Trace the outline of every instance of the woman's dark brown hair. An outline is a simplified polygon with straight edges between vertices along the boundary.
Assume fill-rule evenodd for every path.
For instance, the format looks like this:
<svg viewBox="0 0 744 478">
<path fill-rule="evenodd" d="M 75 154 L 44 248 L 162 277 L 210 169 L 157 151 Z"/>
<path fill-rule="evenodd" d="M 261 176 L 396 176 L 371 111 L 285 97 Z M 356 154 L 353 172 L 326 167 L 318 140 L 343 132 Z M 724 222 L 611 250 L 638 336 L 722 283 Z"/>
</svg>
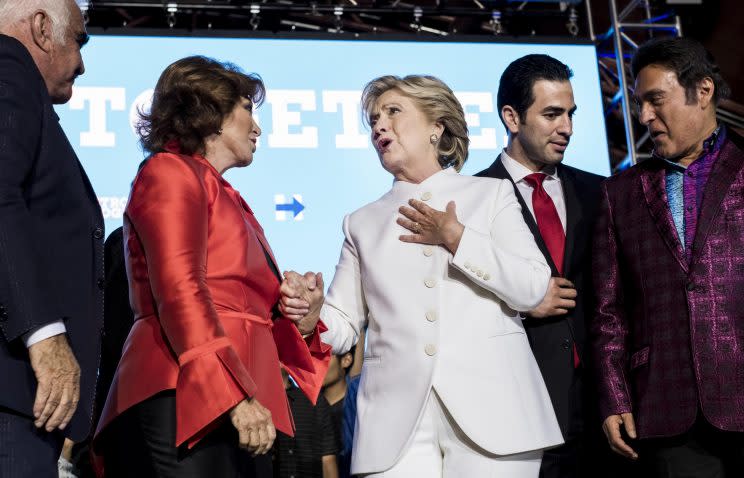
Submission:
<svg viewBox="0 0 744 478">
<path fill-rule="evenodd" d="M 204 139 L 212 134 L 218 134 L 224 120 L 232 111 L 241 98 L 248 98 L 256 105 L 260 105 L 265 95 L 265 88 L 259 76 L 255 74 L 245 74 L 236 64 L 224 63 L 202 56 L 192 56 L 178 60 L 167 67 L 161 75 L 155 88 L 151 107 L 148 113 L 140 111 L 141 120 L 136 127 L 144 148 L 151 153 L 162 152 L 169 141 L 176 140 L 183 154 L 192 154 L 204 151 Z"/>
</svg>

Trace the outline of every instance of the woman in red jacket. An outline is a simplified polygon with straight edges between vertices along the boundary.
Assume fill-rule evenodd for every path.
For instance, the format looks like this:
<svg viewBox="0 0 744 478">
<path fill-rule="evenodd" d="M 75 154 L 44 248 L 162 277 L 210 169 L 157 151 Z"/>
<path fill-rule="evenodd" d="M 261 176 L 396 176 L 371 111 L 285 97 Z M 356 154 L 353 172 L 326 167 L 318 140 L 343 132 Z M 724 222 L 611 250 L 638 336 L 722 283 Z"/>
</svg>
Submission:
<svg viewBox="0 0 744 478">
<path fill-rule="evenodd" d="M 102 453 L 107 477 L 235 477 L 254 476 L 254 461 L 244 447 L 256 457 L 270 450 L 277 429 L 291 435 L 293 428 L 280 372 L 283 365 L 314 403 L 327 367 L 328 349 L 318 340 L 324 326 L 303 337 L 290 319 L 275 316 L 281 277 L 269 245 L 249 206 L 221 175 L 230 168 L 250 165 L 261 132 L 252 115 L 253 107 L 264 99 L 264 85 L 257 76 L 247 75 L 234 66 L 202 57 L 188 57 L 171 64 L 162 74 L 155 89 L 151 111 L 144 115 L 139 131 L 145 149 L 155 153 L 135 178 L 124 218 L 124 240 L 131 301 L 136 320 L 128 338 L 97 431 L 97 451 Z"/>
</svg>

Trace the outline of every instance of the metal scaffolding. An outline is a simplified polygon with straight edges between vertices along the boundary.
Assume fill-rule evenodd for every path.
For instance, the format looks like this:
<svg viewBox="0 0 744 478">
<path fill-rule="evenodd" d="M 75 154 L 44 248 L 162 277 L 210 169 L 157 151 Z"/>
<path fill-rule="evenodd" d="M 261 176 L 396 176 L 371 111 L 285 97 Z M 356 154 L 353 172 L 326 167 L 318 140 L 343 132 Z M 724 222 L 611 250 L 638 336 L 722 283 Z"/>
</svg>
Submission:
<svg viewBox="0 0 744 478">
<path fill-rule="evenodd" d="M 630 0 L 620 12 L 618 8 L 618 0 L 609 0 L 611 21 L 611 26 L 607 33 L 601 37 L 599 41 L 612 39 L 616 69 L 616 75 L 611 75 L 617 80 L 619 89 L 615 98 L 607 108 L 612 110 L 621 104 L 627 149 L 627 156 L 619 165 L 619 169 L 635 164 L 650 154 L 638 151 L 649 138 L 647 132 L 637 139 L 633 129 L 634 125 L 632 110 L 632 89 L 626 63 L 638 47 L 638 42 L 631 37 L 627 32 L 632 31 L 652 37 L 658 32 L 665 32 L 678 36 L 682 35 L 680 19 L 677 15 L 667 14 L 653 16 L 649 0 Z M 628 19 L 641 16 L 640 21 L 632 21 Z"/>
<path fill-rule="evenodd" d="M 421 37 L 462 37 L 466 35 L 493 35 L 494 39 L 533 40 L 542 37 L 551 42 L 557 39 L 590 39 L 598 46 L 599 69 L 611 79 L 611 86 L 605 94 L 612 98 L 605 110 L 605 116 L 622 111 L 622 120 L 617 116 L 617 124 L 608 127 L 608 134 L 624 128 L 625 142 L 620 134 L 608 143 L 617 161 L 627 152 L 618 169 L 634 164 L 649 154 L 641 152 L 649 138 L 647 133 L 636 137 L 631 105 L 631 89 L 627 64 L 638 44 L 661 31 L 681 36 L 680 18 L 668 13 L 659 16 L 660 11 L 670 11 L 669 0 L 609 0 L 611 26 L 605 35 L 594 35 L 591 0 L 394 0 L 286 0 L 279 2 L 264 0 L 92 0 L 79 2 L 93 31 L 127 31 L 145 28 L 167 28 L 172 31 L 244 31 L 266 34 L 303 31 L 337 35 L 341 38 L 357 38 L 363 35 L 390 34 L 414 34 Z M 602 60 L 612 58 L 615 66 Z"/>
</svg>

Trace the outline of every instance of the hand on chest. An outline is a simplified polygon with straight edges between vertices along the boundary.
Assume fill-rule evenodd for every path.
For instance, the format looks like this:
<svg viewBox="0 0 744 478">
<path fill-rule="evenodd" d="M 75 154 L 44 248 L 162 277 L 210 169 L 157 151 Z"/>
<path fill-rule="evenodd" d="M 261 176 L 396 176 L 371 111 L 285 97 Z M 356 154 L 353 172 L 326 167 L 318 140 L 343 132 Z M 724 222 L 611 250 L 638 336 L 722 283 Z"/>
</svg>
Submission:
<svg viewBox="0 0 744 478">
<path fill-rule="evenodd" d="M 438 211 L 444 211 L 450 201 L 455 201 L 457 220 L 467 227 L 483 233 L 488 233 L 490 226 L 488 207 L 486 201 L 460 194 L 424 190 L 388 199 L 359 222 L 355 236 L 355 240 L 359 252 L 362 277 L 368 279 L 392 280 L 392 276 L 399 277 L 422 277 L 445 276 L 452 255 L 443 245 L 404 242 L 399 238 L 403 235 L 409 235 L 413 233 L 398 223 L 399 218 L 403 217 L 399 211 L 401 206 L 408 206 L 408 199 L 415 199 Z"/>
</svg>

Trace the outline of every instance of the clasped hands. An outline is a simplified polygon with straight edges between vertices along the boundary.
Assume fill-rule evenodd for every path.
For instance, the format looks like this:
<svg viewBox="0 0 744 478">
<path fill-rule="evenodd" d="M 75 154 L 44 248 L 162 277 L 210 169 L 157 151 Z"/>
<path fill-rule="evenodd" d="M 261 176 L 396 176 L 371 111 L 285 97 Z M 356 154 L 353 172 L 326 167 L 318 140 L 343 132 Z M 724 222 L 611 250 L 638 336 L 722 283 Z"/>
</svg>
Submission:
<svg viewBox="0 0 744 478">
<path fill-rule="evenodd" d="M 284 272 L 284 279 L 280 287 L 281 297 L 279 303 L 279 309 L 283 316 L 293 321 L 303 336 L 313 332 L 319 319 L 319 314 L 323 301 L 323 281 L 322 274 L 309 272 L 303 276 L 293 271 Z M 272 421 L 271 412 L 255 399 L 244 399 L 230 411 L 230 420 L 238 432 L 240 445 L 248 450 L 255 456 L 267 453 L 271 448 L 276 437 L 276 431 Z"/>
<path fill-rule="evenodd" d="M 320 310 L 324 300 L 324 285 L 322 273 L 307 272 L 303 276 L 294 271 L 286 271 L 280 289 L 281 297 L 279 303 L 279 309 L 283 316 L 293 321 L 300 332 L 303 336 L 310 334 L 314 331 L 320 316 Z"/>
</svg>

